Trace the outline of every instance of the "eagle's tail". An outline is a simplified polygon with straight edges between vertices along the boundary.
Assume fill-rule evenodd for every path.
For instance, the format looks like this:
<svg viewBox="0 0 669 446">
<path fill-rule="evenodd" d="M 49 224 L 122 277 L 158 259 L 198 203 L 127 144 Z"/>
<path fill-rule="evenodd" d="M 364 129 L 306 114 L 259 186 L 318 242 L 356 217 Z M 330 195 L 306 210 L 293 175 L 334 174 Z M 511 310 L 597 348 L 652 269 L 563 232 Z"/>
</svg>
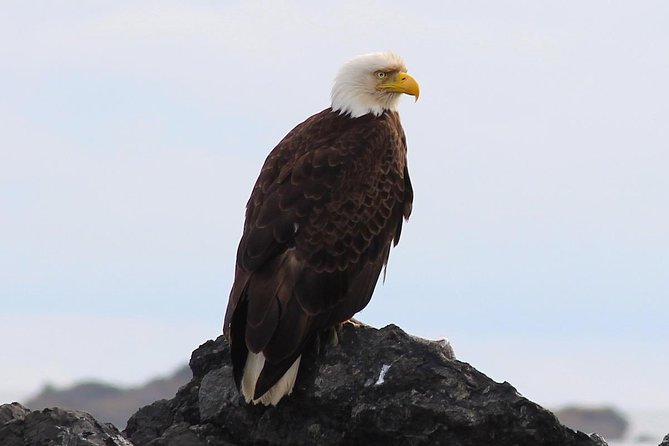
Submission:
<svg viewBox="0 0 669 446">
<path fill-rule="evenodd" d="M 265 364 L 265 357 L 263 353 L 254 353 L 249 351 L 246 360 L 241 381 L 241 392 L 247 403 L 270 405 L 276 405 L 284 395 L 291 395 L 295 382 L 300 362 L 301 356 L 299 356 L 284 374 L 269 390 L 259 397 L 255 399 L 253 399 L 258 379 Z"/>
</svg>

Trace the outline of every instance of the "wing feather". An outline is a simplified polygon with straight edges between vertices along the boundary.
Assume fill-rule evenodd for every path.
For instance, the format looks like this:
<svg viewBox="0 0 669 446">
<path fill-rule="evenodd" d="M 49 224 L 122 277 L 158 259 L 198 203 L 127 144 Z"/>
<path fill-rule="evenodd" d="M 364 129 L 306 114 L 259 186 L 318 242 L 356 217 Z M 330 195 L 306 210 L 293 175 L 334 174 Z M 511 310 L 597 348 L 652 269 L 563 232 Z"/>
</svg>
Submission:
<svg viewBox="0 0 669 446">
<path fill-rule="evenodd" d="M 265 365 L 258 379 L 256 394 L 261 395 L 286 372 L 319 330 L 348 319 L 367 305 L 382 269 L 387 261 L 391 244 L 399 240 L 403 218 L 409 217 L 413 195 L 406 165 L 406 146 L 398 115 L 389 111 L 378 117 L 369 114 L 353 120 L 327 109 L 294 128 L 268 156 L 248 202 L 244 230 L 238 249 L 236 275 L 226 315 L 225 330 L 238 345 L 232 349 L 236 380 L 243 368 L 247 350 L 265 355 Z"/>
</svg>

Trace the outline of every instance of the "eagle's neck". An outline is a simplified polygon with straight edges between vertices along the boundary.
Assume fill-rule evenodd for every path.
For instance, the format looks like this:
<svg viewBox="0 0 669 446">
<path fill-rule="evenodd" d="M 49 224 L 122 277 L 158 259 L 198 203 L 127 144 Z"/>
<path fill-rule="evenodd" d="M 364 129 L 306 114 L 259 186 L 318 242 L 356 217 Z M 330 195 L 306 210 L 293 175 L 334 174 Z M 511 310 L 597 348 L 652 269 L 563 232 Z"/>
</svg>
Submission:
<svg viewBox="0 0 669 446">
<path fill-rule="evenodd" d="M 343 115 L 350 115 L 350 117 L 355 118 L 371 113 L 375 116 L 379 116 L 386 110 L 397 111 L 401 94 L 382 91 L 377 90 L 373 87 L 368 87 L 363 84 L 345 80 L 337 79 L 332 89 L 331 96 L 332 101 L 331 106 L 332 110 Z"/>
</svg>

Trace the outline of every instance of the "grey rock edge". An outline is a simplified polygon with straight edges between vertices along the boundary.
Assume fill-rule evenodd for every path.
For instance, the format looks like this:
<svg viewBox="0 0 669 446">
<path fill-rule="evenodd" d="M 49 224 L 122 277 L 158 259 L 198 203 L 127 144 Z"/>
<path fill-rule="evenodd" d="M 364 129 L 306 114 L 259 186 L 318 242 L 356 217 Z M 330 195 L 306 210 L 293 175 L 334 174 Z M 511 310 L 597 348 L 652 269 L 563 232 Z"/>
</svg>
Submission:
<svg viewBox="0 0 669 446">
<path fill-rule="evenodd" d="M 339 332 L 339 343 L 305 355 L 294 394 L 282 400 L 277 407 L 266 408 L 246 405 L 239 396 L 232 379 L 228 343 L 223 337 L 205 343 L 193 353 L 190 363 L 194 378 L 170 400 L 161 400 L 139 410 L 129 421 L 123 436 L 112 426 L 100 423 L 84 412 L 54 408 L 32 412 L 15 403 L 0 406 L 0 446 L 61 446 L 133 446 L 330 445 L 489 445 L 502 446 L 547 445 L 566 446 L 607 445 L 600 438 L 571 430 L 561 425 L 551 413 L 524 398 L 508 383 L 496 383 L 467 364 L 451 359 L 452 351 L 447 343 L 427 341 L 413 337 L 392 325 L 379 330 L 364 326 L 345 325 Z"/>
<path fill-rule="evenodd" d="M 113 425 L 99 422 L 89 414 L 81 411 L 56 408 L 39 411 L 31 411 L 17 403 L 0 405 L 0 446 L 54 446 L 58 445 L 69 446 L 134 446 Z"/>
</svg>

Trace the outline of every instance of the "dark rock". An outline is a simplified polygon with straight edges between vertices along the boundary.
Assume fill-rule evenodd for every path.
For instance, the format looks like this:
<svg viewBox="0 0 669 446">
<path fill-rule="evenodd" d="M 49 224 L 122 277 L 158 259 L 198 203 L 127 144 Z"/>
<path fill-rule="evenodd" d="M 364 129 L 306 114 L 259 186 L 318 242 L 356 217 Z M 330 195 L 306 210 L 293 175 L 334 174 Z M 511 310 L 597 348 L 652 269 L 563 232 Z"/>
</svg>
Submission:
<svg viewBox="0 0 669 446">
<path fill-rule="evenodd" d="M 364 444 L 477 446 L 486 445 L 600 446 L 606 442 L 562 426 L 553 414 L 523 397 L 508 383 L 496 383 L 469 365 L 452 359 L 452 351 L 447 343 L 427 341 L 413 337 L 392 325 L 379 330 L 369 327 L 346 324 L 339 332 L 339 343 L 304 357 L 293 396 L 286 397 L 275 407 L 249 406 L 240 398 L 232 378 L 228 342 L 222 337 L 206 343 L 193 352 L 190 364 L 194 376 L 191 382 L 180 390 L 174 399 L 159 401 L 143 408 L 130 419 L 124 434 L 137 446 L 314 445 L 360 445 Z"/>
<path fill-rule="evenodd" d="M 615 409 L 607 407 L 592 408 L 571 406 L 554 411 L 561 423 L 574 429 L 589 432 L 596 432 L 609 440 L 618 440 L 623 438 L 628 428 L 629 423 L 625 417 Z"/>
<path fill-rule="evenodd" d="M 0 405 L 0 427 L 9 422 L 15 420 L 23 420 L 30 411 L 20 404 L 15 402 L 11 404 L 6 404 Z"/>
<path fill-rule="evenodd" d="M 277 407 L 247 406 L 240 397 L 233 382 L 229 357 L 229 345 L 223 337 L 205 343 L 193 353 L 190 363 L 194 377 L 172 400 L 160 400 L 140 409 L 129 421 L 123 437 L 113 425 L 100 423 L 86 412 L 59 408 L 31 411 L 17 403 L 0 406 L 0 446 L 96 446 L 145 446 L 330 445 L 386 444 L 391 445 L 485 445 L 606 446 L 606 442 L 596 435 L 589 436 L 562 426 L 552 414 L 524 398 L 508 383 L 496 383 L 467 364 L 454 360 L 450 346 L 444 342 L 432 342 L 409 336 L 394 325 L 378 330 L 364 326 L 345 325 L 339 332 L 339 343 L 335 346 L 324 346 L 319 353 L 312 352 L 305 354 L 295 390 L 292 396 L 284 398 Z"/>
<path fill-rule="evenodd" d="M 57 446 L 133 446 L 113 425 L 100 423 L 87 413 L 80 411 L 55 408 L 41 411 L 31 411 L 17 403 L 0 405 L 0 446 Z"/>
<path fill-rule="evenodd" d="M 608 446 L 608 445 L 605 439 L 600 435 L 596 433 L 591 433 L 590 436 L 590 438 L 594 441 L 596 445 L 601 446 Z"/>
<path fill-rule="evenodd" d="M 659 446 L 669 446 L 669 434 L 667 434 L 664 438 L 662 442 Z"/>
</svg>

